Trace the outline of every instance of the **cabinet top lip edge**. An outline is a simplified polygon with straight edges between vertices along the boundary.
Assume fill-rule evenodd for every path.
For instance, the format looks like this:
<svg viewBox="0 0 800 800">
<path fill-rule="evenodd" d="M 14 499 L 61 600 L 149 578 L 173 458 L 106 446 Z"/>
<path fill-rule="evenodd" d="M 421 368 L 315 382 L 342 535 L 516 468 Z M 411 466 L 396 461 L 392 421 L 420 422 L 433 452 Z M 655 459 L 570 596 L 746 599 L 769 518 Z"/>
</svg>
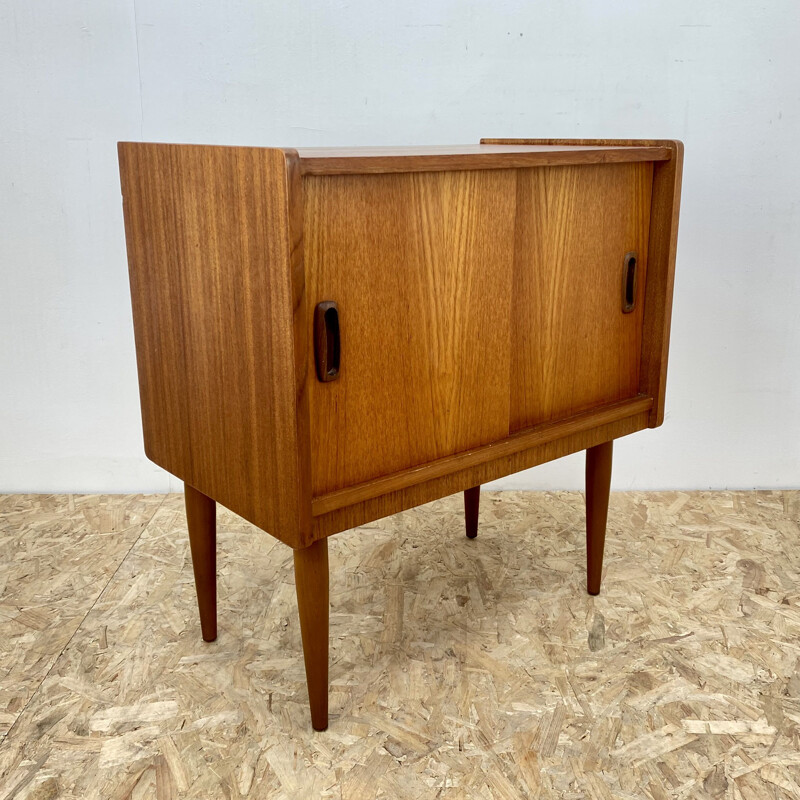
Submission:
<svg viewBox="0 0 800 800">
<path fill-rule="evenodd" d="M 314 148 L 297 148 L 301 173 L 319 175 L 484 169 L 508 169 L 545 166 L 667 161 L 672 158 L 672 150 L 666 143 L 650 144 L 520 143 L 483 142 L 479 144 L 406 147 Z"/>
<path fill-rule="evenodd" d="M 316 175 L 457 170 L 471 169 L 520 168 L 542 166 L 669 161 L 679 143 L 672 140 L 613 141 L 609 140 L 483 140 L 480 144 L 409 146 L 309 147 L 285 148 L 231 147 L 231 149 L 254 150 L 262 149 L 281 150 L 298 160 L 301 173 Z M 170 146 L 146 142 L 119 142 L 120 149 L 133 145 Z M 176 147 L 225 148 L 230 146 L 171 144 Z"/>
</svg>

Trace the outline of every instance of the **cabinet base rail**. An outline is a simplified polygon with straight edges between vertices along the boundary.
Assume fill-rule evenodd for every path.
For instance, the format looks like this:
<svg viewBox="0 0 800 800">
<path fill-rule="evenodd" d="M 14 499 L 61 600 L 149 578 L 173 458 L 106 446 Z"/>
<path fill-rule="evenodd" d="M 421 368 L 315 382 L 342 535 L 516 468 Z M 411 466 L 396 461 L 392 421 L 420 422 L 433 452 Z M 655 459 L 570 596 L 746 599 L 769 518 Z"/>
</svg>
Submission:
<svg viewBox="0 0 800 800">
<path fill-rule="evenodd" d="M 389 475 L 315 497 L 312 501 L 312 515 L 316 517 L 368 500 L 438 478 L 453 472 L 476 466 L 526 450 L 548 442 L 637 415 L 650 410 L 655 402 L 651 396 L 639 395 L 630 399 L 609 404 L 553 422 L 540 424 L 478 448 L 449 456 Z"/>
</svg>

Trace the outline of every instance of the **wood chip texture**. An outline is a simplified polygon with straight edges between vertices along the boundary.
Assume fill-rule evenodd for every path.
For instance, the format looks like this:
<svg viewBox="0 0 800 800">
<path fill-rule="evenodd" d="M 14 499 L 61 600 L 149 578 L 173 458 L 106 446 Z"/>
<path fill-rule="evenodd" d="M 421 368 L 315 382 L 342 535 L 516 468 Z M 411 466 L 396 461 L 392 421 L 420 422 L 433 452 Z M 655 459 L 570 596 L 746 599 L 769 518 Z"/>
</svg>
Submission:
<svg viewBox="0 0 800 800">
<path fill-rule="evenodd" d="M 310 727 L 290 549 L 223 509 L 219 516 L 219 638 L 208 645 L 200 636 L 181 496 L 5 496 L 0 505 L 0 800 L 164 798 L 329 798 L 351 800 L 423 798 L 800 798 L 800 492 L 612 493 L 603 588 L 598 598 L 585 594 L 584 501 L 575 493 L 483 493 L 478 539 L 464 537 L 461 497 L 453 496 L 331 538 L 331 727 L 317 734 Z"/>
</svg>

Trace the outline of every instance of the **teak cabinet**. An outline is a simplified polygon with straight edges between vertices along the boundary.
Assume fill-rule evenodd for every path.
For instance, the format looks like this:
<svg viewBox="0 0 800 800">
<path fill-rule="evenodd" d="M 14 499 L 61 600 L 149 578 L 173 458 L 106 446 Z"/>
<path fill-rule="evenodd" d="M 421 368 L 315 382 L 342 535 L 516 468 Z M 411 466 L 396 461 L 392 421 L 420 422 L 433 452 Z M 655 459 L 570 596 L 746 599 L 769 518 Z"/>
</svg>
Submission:
<svg viewBox="0 0 800 800">
<path fill-rule="evenodd" d="M 216 637 L 215 505 L 217 501 L 294 548 L 298 602 L 313 726 L 327 726 L 328 535 L 454 492 L 465 491 L 467 536 L 476 536 L 480 484 L 576 451 L 587 449 L 587 548 L 589 592 L 599 591 L 614 438 L 662 423 L 683 149 L 678 141 L 485 140 L 478 146 L 408 148 L 294 149 L 120 143 L 119 152 L 145 443 L 148 458 L 185 481 L 189 532 L 204 639 Z"/>
</svg>

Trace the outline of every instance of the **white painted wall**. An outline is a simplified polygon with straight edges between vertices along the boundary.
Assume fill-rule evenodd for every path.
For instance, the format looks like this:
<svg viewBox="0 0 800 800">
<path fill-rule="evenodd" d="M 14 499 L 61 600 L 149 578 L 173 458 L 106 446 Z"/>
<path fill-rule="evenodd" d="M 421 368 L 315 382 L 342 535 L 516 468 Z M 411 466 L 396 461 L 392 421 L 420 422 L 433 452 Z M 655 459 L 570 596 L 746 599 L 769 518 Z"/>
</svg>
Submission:
<svg viewBox="0 0 800 800">
<path fill-rule="evenodd" d="M 0 0 L 0 491 L 121 491 L 178 489 L 179 484 L 145 460 L 142 447 L 115 145 L 119 139 L 269 145 L 473 143 L 482 136 L 677 137 L 685 140 L 686 156 L 666 425 L 619 442 L 615 465 L 615 488 L 787 487 L 800 485 L 800 146 L 800 4 L 795 0 L 769 2 L 673 0 L 635 4 L 621 0 L 542 2 L 427 0 L 395 4 L 375 2 L 165 2 L 158 0 Z M 580 487 L 583 461 L 576 456 L 505 480 L 502 487 Z"/>
</svg>

